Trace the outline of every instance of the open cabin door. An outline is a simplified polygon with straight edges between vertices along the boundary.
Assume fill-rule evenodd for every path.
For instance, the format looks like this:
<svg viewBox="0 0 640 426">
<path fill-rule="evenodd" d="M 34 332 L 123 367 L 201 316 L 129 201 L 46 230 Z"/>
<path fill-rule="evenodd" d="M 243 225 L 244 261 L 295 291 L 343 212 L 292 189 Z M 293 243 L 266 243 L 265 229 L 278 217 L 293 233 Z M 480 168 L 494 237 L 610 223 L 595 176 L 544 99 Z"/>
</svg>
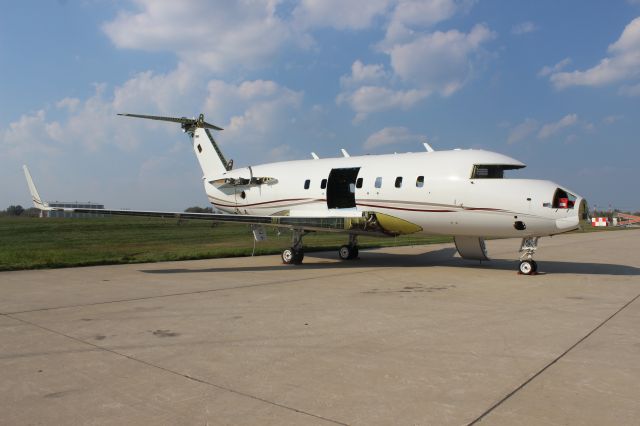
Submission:
<svg viewBox="0 0 640 426">
<path fill-rule="evenodd" d="M 329 209 L 344 208 L 352 208 L 356 207 L 355 198 L 355 193 L 356 181 L 360 168 L 356 167 L 357 168 L 338 168 L 332 169 L 329 175 L 326 194 L 327 198 L 327 206 Z"/>
</svg>

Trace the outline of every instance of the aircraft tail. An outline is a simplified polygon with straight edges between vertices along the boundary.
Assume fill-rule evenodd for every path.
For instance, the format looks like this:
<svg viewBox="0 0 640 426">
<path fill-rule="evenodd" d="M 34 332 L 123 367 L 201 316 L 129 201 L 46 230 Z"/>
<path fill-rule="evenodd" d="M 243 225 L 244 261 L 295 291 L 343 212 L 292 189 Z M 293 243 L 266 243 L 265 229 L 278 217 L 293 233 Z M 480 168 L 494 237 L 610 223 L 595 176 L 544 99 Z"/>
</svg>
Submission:
<svg viewBox="0 0 640 426">
<path fill-rule="evenodd" d="M 23 164 L 23 169 L 31 195 L 33 203 L 35 207 L 41 210 L 51 210 L 48 203 L 44 202 L 41 198 L 34 183 L 27 166 Z"/>
<path fill-rule="evenodd" d="M 191 138 L 193 148 L 202 170 L 204 178 L 208 180 L 221 175 L 232 168 L 233 161 L 227 161 L 218 145 L 211 134 L 210 129 L 221 131 L 224 129 L 204 121 L 204 115 L 201 113 L 198 119 L 157 116 L 133 114 L 119 114 L 117 115 L 163 121 L 174 122 L 180 124 L 184 132 L 188 133 Z"/>
</svg>

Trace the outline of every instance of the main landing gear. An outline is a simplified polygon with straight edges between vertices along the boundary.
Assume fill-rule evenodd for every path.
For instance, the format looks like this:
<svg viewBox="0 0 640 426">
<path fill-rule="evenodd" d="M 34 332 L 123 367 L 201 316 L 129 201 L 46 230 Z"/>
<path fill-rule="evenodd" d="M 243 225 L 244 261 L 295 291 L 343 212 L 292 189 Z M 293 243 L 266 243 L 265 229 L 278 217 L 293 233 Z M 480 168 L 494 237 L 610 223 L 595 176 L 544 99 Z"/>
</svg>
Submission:
<svg viewBox="0 0 640 426">
<path fill-rule="evenodd" d="M 349 234 L 349 244 L 341 246 L 339 250 L 338 249 L 338 254 L 341 260 L 350 260 L 357 259 L 359 254 L 359 250 L 357 244 L 357 235 Z"/>
<path fill-rule="evenodd" d="M 284 249 L 281 255 L 284 264 L 301 264 L 304 258 L 304 252 L 302 243 L 302 239 L 306 232 L 302 230 L 293 230 L 292 245 L 290 248 Z M 357 243 L 357 235 L 353 235 L 349 234 L 349 243 L 340 247 L 338 254 L 341 260 L 349 260 L 358 259 L 359 251 Z"/>
<path fill-rule="evenodd" d="M 538 237 L 530 237 L 528 238 L 523 238 L 520 250 L 518 250 L 522 253 L 520 256 L 519 273 L 525 275 L 533 275 L 537 273 L 537 263 L 533 259 L 533 255 L 537 249 Z"/>
<path fill-rule="evenodd" d="M 306 231 L 300 230 L 294 230 L 292 238 L 292 247 L 287 249 L 283 250 L 281 257 L 284 264 L 301 264 L 304 258 L 304 252 L 302 242 L 302 238 Z"/>
</svg>

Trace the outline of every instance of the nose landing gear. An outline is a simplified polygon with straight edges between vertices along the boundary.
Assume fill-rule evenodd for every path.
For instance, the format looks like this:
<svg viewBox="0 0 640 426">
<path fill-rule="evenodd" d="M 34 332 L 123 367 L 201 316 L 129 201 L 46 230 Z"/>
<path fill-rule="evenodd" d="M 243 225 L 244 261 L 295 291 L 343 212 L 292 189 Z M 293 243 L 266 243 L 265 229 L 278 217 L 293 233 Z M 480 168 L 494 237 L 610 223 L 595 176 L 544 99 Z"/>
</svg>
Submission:
<svg viewBox="0 0 640 426">
<path fill-rule="evenodd" d="M 537 269 L 538 265 L 533 259 L 534 254 L 537 249 L 537 245 L 539 237 L 530 237 L 522 239 L 521 247 L 519 251 L 522 253 L 520 256 L 519 273 L 525 275 L 534 275 L 537 273 Z"/>
</svg>

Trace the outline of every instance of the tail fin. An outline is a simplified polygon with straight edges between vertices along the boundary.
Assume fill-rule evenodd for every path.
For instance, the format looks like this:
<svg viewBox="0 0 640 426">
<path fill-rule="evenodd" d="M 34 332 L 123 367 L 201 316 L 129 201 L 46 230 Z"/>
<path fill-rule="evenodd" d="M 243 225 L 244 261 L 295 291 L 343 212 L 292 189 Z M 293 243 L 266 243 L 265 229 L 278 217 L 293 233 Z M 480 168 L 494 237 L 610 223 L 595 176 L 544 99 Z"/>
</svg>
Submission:
<svg viewBox="0 0 640 426">
<path fill-rule="evenodd" d="M 50 210 L 49 204 L 43 201 L 42 200 L 39 194 L 31 176 L 27 166 L 23 164 L 23 169 L 31 195 L 33 203 L 35 207 L 41 210 Z"/>
<path fill-rule="evenodd" d="M 174 117 L 155 116 L 134 114 L 119 114 L 117 115 L 132 117 L 172 122 L 181 124 L 182 129 L 191 136 L 193 148 L 202 170 L 205 179 L 209 180 L 224 173 L 232 168 L 232 161 L 227 162 L 222 152 L 215 141 L 209 130 L 211 129 L 220 131 L 224 129 L 204 121 L 204 115 L 201 113 L 198 119 L 189 119 L 185 117 L 178 118 Z"/>
</svg>

